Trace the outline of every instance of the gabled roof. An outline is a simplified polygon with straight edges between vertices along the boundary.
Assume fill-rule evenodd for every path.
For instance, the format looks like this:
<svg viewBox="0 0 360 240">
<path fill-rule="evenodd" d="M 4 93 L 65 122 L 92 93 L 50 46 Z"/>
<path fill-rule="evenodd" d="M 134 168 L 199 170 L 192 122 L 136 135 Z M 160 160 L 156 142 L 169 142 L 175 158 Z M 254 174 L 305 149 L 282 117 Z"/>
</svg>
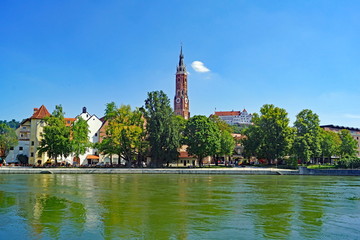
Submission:
<svg viewBox="0 0 360 240">
<path fill-rule="evenodd" d="M 51 115 L 48 111 L 44 105 L 43 105 L 38 109 L 36 110 L 30 119 L 42 119 Z"/>
</svg>

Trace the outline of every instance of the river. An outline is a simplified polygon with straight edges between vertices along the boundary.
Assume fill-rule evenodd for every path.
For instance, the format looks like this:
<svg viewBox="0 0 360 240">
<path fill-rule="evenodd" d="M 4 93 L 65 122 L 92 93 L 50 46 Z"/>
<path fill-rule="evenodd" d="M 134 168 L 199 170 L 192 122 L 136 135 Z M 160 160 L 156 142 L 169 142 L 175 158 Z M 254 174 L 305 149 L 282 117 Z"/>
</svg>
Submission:
<svg viewBox="0 0 360 240">
<path fill-rule="evenodd" d="M 15 175 L 0 175 L 0 239 L 360 239 L 360 177 L 316 176 L 242 175 L 122 174 L 67 174 Z"/>
</svg>

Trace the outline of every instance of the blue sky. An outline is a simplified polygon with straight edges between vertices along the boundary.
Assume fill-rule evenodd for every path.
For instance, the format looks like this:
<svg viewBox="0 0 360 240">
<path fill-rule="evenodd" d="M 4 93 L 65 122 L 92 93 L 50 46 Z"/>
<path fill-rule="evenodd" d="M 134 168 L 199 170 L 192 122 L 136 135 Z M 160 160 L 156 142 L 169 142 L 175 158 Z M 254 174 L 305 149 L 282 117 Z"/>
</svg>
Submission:
<svg viewBox="0 0 360 240">
<path fill-rule="evenodd" d="M 12 1 L 2 0 L 0 10 L 0 79 L 1 85 L 0 120 L 22 119 L 31 116 L 33 108 L 44 104 L 51 113 L 57 103 L 62 105 L 67 117 L 74 117 L 81 112 L 83 106 L 99 117 L 103 116 L 106 103 L 129 104 L 133 107 L 142 107 L 148 91 L 163 90 L 172 102 L 175 92 L 175 73 L 182 41 L 188 73 L 190 108 L 191 115 L 209 115 L 216 110 L 241 110 L 245 108 L 250 112 L 259 112 L 261 105 L 269 103 L 286 109 L 292 122 L 302 109 L 310 109 L 319 115 L 322 124 L 330 124 L 360 127 L 360 111 L 359 107 L 360 93 L 360 1 L 251 1 L 133 1 Z M 194 61 L 202 62 L 209 71 L 198 72 L 191 66 Z"/>
</svg>

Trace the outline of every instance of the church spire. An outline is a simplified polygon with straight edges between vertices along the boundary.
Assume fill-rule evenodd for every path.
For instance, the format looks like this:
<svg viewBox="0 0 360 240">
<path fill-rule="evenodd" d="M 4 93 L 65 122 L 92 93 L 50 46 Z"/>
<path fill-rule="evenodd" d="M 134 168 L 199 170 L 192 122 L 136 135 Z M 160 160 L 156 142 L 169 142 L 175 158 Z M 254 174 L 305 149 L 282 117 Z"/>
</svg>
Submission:
<svg viewBox="0 0 360 240">
<path fill-rule="evenodd" d="M 182 52 L 182 44 L 181 47 L 179 58 L 179 64 L 177 68 L 177 73 L 182 73 L 187 74 L 186 67 L 184 63 L 184 56 Z"/>
</svg>

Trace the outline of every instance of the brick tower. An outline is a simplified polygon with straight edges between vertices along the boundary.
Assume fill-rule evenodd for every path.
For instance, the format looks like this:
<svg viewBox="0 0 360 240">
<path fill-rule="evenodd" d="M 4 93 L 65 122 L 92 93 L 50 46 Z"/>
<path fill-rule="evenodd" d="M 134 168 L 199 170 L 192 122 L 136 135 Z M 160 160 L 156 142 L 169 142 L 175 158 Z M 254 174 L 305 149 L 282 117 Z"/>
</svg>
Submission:
<svg viewBox="0 0 360 240">
<path fill-rule="evenodd" d="M 187 74 L 186 67 L 184 63 L 184 57 L 182 51 L 182 46 L 181 49 L 179 59 L 179 65 L 177 66 L 176 79 L 176 90 L 174 100 L 174 111 L 176 115 L 180 115 L 186 119 L 190 118 L 189 106 L 187 78 Z"/>
</svg>

